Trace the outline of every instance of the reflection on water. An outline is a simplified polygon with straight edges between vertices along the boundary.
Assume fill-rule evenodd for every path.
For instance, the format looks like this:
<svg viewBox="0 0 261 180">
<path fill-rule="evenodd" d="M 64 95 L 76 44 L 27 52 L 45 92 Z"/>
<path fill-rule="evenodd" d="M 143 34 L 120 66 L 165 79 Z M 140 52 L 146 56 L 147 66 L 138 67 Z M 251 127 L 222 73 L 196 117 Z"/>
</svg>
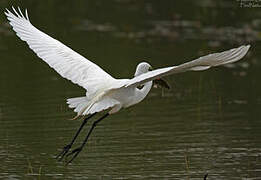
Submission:
<svg viewBox="0 0 261 180">
<path fill-rule="evenodd" d="M 61 148 L 70 141 L 81 122 L 69 120 L 74 115 L 65 102 L 66 98 L 81 96 L 85 93 L 82 89 L 63 79 L 41 61 L 16 37 L 7 24 L 4 16 L 0 14 L 0 51 L 1 55 L 0 68 L 0 159 L 0 179 L 160 179 L 202 179 L 207 172 L 210 179 L 261 179 L 261 135 L 260 106 L 261 102 L 259 77 L 260 77 L 259 47 L 260 35 L 260 10 L 239 8 L 237 2 L 220 1 L 215 3 L 209 0 L 193 2 L 185 0 L 180 2 L 168 1 L 151 2 L 143 1 L 138 2 L 127 0 L 103 1 L 99 0 L 90 2 L 82 1 L 75 2 L 53 1 L 37 2 L 30 0 L 15 2 L 2 0 L 0 4 L 1 9 L 15 5 L 28 8 L 32 23 L 92 60 L 116 77 L 132 77 L 137 63 L 144 59 L 148 61 L 156 67 L 178 64 L 207 53 L 224 50 L 243 44 L 252 43 L 251 51 L 244 61 L 221 68 L 213 69 L 205 72 L 189 73 L 167 77 L 172 86 L 172 91 L 152 90 L 146 100 L 134 107 L 129 108 L 109 117 L 97 127 L 86 147 L 74 163 L 67 167 L 53 159 Z M 89 127 L 87 126 L 75 146 L 79 146 Z"/>
</svg>

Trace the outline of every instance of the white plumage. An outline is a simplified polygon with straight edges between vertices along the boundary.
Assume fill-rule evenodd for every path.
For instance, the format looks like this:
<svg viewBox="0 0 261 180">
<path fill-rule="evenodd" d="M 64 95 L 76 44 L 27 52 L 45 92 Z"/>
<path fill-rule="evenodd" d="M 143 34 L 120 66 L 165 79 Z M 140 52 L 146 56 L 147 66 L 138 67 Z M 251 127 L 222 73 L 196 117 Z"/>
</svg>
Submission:
<svg viewBox="0 0 261 180">
<path fill-rule="evenodd" d="M 144 62 L 139 64 L 136 69 L 135 77 L 131 79 L 116 79 L 107 73 L 98 66 L 63 44 L 37 29 L 31 23 L 28 16 L 27 11 L 25 11 L 25 17 L 19 7 L 17 12 L 13 7 L 14 14 L 7 9 L 5 13 L 13 29 L 20 38 L 27 43 L 34 52 L 51 67 L 55 69 L 61 76 L 85 88 L 87 92 L 85 97 L 71 98 L 67 100 L 70 108 L 74 108 L 74 110 L 78 115 L 84 115 L 91 114 L 111 108 L 110 113 L 114 113 L 118 111 L 123 107 L 127 107 L 138 103 L 144 99 L 149 92 L 152 86 L 152 81 L 167 75 L 189 71 L 198 71 L 205 70 L 211 67 L 232 63 L 237 61 L 244 57 L 250 47 L 250 45 L 239 47 L 219 53 L 210 54 L 189 62 L 176 66 L 169 67 L 148 71 L 151 67 L 149 64 Z M 142 89 L 136 88 L 141 85 L 144 85 Z"/>
</svg>

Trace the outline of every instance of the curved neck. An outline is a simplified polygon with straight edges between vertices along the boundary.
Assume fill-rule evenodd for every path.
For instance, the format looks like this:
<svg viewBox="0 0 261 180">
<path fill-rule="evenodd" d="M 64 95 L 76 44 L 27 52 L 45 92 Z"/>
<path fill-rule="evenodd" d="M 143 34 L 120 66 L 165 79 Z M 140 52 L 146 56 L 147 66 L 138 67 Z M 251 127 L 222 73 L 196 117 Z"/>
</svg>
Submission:
<svg viewBox="0 0 261 180">
<path fill-rule="evenodd" d="M 145 83 L 143 88 L 141 89 L 136 88 L 137 98 L 138 96 L 137 100 L 138 102 L 136 103 L 138 103 L 144 99 L 147 95 L 151 89 L 152 87 L 153 82 L 152 81 L 148 81 L 150 82 Z"/>
</svg>

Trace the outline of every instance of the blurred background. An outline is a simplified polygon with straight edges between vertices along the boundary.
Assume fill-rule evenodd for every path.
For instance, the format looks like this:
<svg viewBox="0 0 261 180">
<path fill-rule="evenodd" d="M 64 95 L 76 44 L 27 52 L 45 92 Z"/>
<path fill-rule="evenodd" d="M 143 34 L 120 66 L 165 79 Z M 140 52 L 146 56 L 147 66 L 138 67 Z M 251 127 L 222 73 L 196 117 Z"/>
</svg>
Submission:
<svg viewBox="0 0 261 180">
<path fill-rule="evenodd" d="M 27 0 L 0 0 L 0 148 L 0 179 L 131 179 L 202 179 L 207 172 L 210 179 L 245 179 L 252 180 L 261 178 L 261 111 L 260 55 L 261 23 L 261 1 L 225 0 L 214 1 L 208 0 L 195 1 L 185 0 L 181 1 L 165 0 L 160 1 L 144 0 L 80 0 L 76 1 L 62 0 L 47 0 L 43 1 Z M 226 50 L 245 44 L 251 44 L 251 48 L 246 57 L 238 63 L 201 72 L 190 72 L 171 76 L 166 78 L 172 86 L 172 90 L 153 89 L 145 100 L 136 106 L 124 110 L 104 120 L 96 129 L 84 150 L 71 165 L 65 166 L 54 159 L 63 146 L 69 143 L 81 122 L 68 120 L 75 115 L 66 105 L 66 98 L 83 96 L 86 92 L 81 88 L 62 78 L 35 55 L 24 42 L 17 38 L 7 22 L 4 12 L 5 8 L 11 9 L 11 6 L 27 8 L 31 22 L 36 27 L 67 45 L 100 66 L 116 78 L 132 78 L 138 62 L 147 61 L 155 68 L 180 64 L 206 54 Z M 74 147 L 79 146 L 90 126 L 88 126 L 79 138 Z"/>
</svg>

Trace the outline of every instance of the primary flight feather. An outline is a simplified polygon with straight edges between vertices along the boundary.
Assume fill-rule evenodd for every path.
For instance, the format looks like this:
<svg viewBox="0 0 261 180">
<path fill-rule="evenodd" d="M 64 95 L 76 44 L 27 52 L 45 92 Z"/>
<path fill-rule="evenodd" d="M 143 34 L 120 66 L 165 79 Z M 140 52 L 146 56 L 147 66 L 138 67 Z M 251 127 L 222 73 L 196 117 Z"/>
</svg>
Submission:
<svg viewBox="0 0 261 180">
<path fill-rule="evenodd" d="M 87 96 L 67 99 L 70 108 L 74 108 L 78 118 L 78 116 L 91 114 L 88 118 L 86 118 L 70 144 L 64 147 L 64 150 L 57 156 L 61 159 L 67 154 L 67 156 L 74 154 L 73 158 L 68 162 L 71 162 L 79 153 L 87 141 L 90 134 L 98 122 L 99 122 L 108 115 L 117 112 L 122 108 L 125 108 L 138 103 L 146 97 L 152 87 L 153 81 L 157 79 L 158 83 L 161 77 L 177 73 L 189 71 L 201 71 L 213 67 L 235 62 L 239 60 L 245 56 L 251 45 L 244 45 L 233 49 L 218 53 L 210 54 L 180 65 L 153 70 L 151 70 L 151 65 L 145 62 L 138 64 L 134 77 L 131 79 L 115 79 L 95 64 L 55 39 L 42 32 L 32 25 L 29 19 L 27 11 L 25 11 L 25 17 L 19 7 L 17 12 L 16 8 L 12 8 L 14 13 L 6 9 L 5 15 L 19 38 L 27 43 L 34 52 L 51 67 L 55 69 L 61 76 L 86 89 L 86 95 Z M 86 138 L 81 147 L 74 150 L 69 154 L 68 152 L 86 121 L 95 114 L 106 109 L 111 109 L 106 115 L 94 122 Z M 167 87 L 169 86 L 165 83 Z"/>
</svg>

